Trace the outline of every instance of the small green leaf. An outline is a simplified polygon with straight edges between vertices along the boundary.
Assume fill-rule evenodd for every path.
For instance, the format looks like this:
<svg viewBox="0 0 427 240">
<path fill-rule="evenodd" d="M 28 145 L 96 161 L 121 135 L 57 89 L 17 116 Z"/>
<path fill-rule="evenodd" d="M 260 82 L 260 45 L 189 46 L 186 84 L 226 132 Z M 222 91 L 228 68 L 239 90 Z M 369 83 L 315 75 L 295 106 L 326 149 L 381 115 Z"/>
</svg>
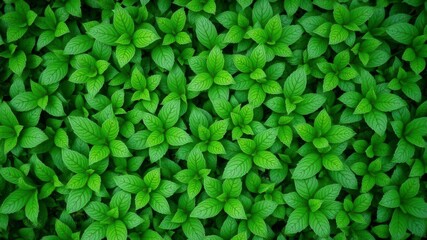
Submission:
<svg viewBox="0 0 427 240">
<path fill-rule="evenodd" d="M 173 51 L 171 47 L 169 46 L 159 46 L 155 48 L 154 48 L 152 52 L 151 51 L 153 61 L 159 66 L 170 71 L 171 71 L 175 61 L 175 56 Z"/>
<path fill-rule="evenodd" d="M 227 200 L 227 201 L 224 206 L 224 211 L 230 216 L 236 219 L 246 219 L 246 216 L 244 208 L 242 204 L 238 199 L 233 199 L 234 198 Z"/>
<path fill-rule="evenodd" d="M 258 166 L 267 169 L 280 169 L 283 167 L 282 166 L 278 158 L 272 153 L 268 151 L 258 151 L 254 157 L 254 163 Z"/>
<path fill-rule="evenodd" d="M 196 206 L 192 211 L 190 215 L 190 217 L 198 218 L 201 219 L 205 219 L 214 217 L 220 213 L 220 212 L 223 208 L 224 204 L 218 200 L 213 198 L 209 198 L 205 200 L 196 205 Z"/>
<path fill-rule="evenodd" d="M 11 214 L 17 212 L 23 208 L 26 204 L 27 202 L 32 196 L 33 191 L 18 189 L 8 195 L 4 200 L 1 206 L 0 207 L 0 213 L 5 214 Z"/>
<path fill-rule="evenodd" d="M 290 215 L 285 227 L 285 232 L 288 234 L 294 234 L 302 231 L 309 226 L 309 214 L 306 208 L 296 208 Z"/>
<path fill-rule="evenodd" d="M 103 144 L 105 142 L 105 138 L 102 133 L 101 126 L 100 128 L 97 124 L 90 120 L 86 118 L 80 117 L 71 116 L 67 119 L 69 119 L 73 131 L 79 138 L 88 143 L 95 145 Z"/>
<path fill-rule="evenodd" d="M 28 127 L 30 128 L 26 128 L 21 132 L 20 136 L 20 140 L 19 143 L 21 147 L 26 148 L 33 148 L 48 140 L 48 136 L 40 129 L 35 127 Z"/>
<path fill-rule="evenodd" d="M 166 141 L 172 146 L 182 146 L 193 141 L 188 133 L 181 129 L 176 127 L 172 127 L 166 131 Z"/>
<path fill-rule="evenodd" d="M 318 154 L 313 153 L 307 155 L 299 161 L 292 175 L 293 180 L 294 179 L 306 179 L 312 177 L 318 173 L 322 168 L 322 162 Z"/>
<path fill-rule="evenodd" d="M 227 164 L 224 170 L 223 177 L 226 178 L 236 178 L 241 177 L 247 174 L 252 167 L 252 161 L 250 157 L 248 155 L 240 153 L 240 154 L 235 155 Z"/>
<path fill-rule="evenodd" d="M 398 191 L 393 189 L 388 191 L 383 195 L 383 196 L 380 202 L 378 203 L 382 206 L 389 208 L 396 208 L 400 206 L 400 197 Z"/>
<path fill-rule="evenodd" d="M 109 224 L 106 231 L 106 235 L 107 239 L 116 240 L 122 239 L 126 239 L 128 234 L 127 231 L 126 225 L 120 220 L 116 220 L 111 224 Z"/>
</svg>

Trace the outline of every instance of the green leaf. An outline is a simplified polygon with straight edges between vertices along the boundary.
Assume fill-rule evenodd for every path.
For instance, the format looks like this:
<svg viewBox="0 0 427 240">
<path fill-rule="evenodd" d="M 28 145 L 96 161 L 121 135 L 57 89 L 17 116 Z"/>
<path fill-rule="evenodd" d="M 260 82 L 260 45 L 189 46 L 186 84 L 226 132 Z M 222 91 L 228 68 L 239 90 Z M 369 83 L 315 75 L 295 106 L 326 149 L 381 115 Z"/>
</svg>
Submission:
<svg viewBox="0 0 427 240">
<path fill-rule="evenodd" d="M 98 41 L 107 45 L 111 46 L 115 45 L 115 41 L 119 38 L 120 35 L 116 30 L 112 24 L 105 23 L 101 23 L 89 29 L 88 34 L 88 35 L 92 37 Z"/>
<path fill-rule="evenodd" d="M 115 140 L 119 133 L 119 124 L 117 120 L 118 119 L 107 119 L 102 125 L 102 131 L 106 138 L 110 141 Z"/>
<path fill-rule="evenodd" d="M 218 200 L 213 198 L 209 198 L 205 200 L 196 205 L 196 206 L 192 211 L 190 215 L 190 217 L 202 219 L 205 219 L 214 217 L 220 213 L 223 208 L 224 204 Z"/>
<path fill-rule="evenodd" d="M 292 178 L 295 179 L 305 179 L 310 178 L 316 175 L 322 168 L 322 162 L 318 154 L 314 153 L 311 153 L 302 158 L 298 163 L 293 173 L 292 174 Z"/>
<path fill-rule="evenodd" d="M 256 1 L 253 8 L 254 9 L 252 15 L 253 22 L 258 22 L 262 24 L 260 25 L 265 25 L 269 19 L 271 19 L 273 16 L 273 11 L 269 1 L 265 0 L 260 0 L 262 1 Z"/>
<path fill-rule="evenodd" d="M 25 176 L 24 175 L 20 170 L 12 167 L 4 167 L 0 169 L 0 175 L 7 181 L 14 184 L 17 184 L 19 179 Z"/>
<path fill-rule="evenodd" d="M 217 35 L 218 35 L 215 27 L 212 23 L 212 22 L 207 19 L 203 17 L 204 18 L 199 18 L 196 23 L 196 36 L 200 43 L 209 49 L 211 49 L 215 44 Z"/>
<path fill-rule="evenodd" d="M 228 43 L 239 43 L 243 38 L 245 34 L 244 28 L 243 30 L 240 26 L 236 25 L 233 25 L 235 26 L 231 26 L 231 27 L 227 33 L 225 37 L 224 41 Z"/>
<path fill-rule="evenodd" d="M 150 199 L 150 195 L 148 193 L 142 192 L 138 192 L 136 196 L 135 197 L 135 206 L 136 210 L 140 209 L 144 207 L 149 203 Z"/>
<path fill-rule="evenodd" d="M 416 27 L 408 23 L 399 22 L 401 23 L 396 23 L 392 25 L 387 27 L 386 30 L 387 34 L 396 41 L 403 44 L 408 45 L 412 44 L 412 40 L 417 36 L 420 34 L 419 33 Z"/>
<path fill-rule="evenodd" d="M 363 7 L 358 7 L 351 10 L 350 15 L 351 13 L 351 21 L 355 24 L 359 26 L 369 20 L 374 13 L 374 8 L 367 6 L 361 6 Z"/>
<path fill-rule="evenodd" d="M 253 204 L 251 211 L 252 214 L 260 217 L 264 219 L 271 215 L 274 212 L 278 205 L 276 202 L 269 200 L 262 200 Z"/>
<path fill-rule="evenodd" d="M 188 90 L 191 91 L 197 91 L 199 92 L 207 90 L 213 85 L 214 80 L 210 74 L 208 73 L 200 73 L 195 76 L 188 85 Z"/>
<path fill-rule="evenodd" d="M 285 232 L 288 234 L 294 234 L 303 231 L 309 224 L 309 214 L 306 208 L 296 208 L 290 215 L 285 227 Z"/>
<path fill-rule="evenodd" d="M 79 189 L 85 186 L 87 186 L 86 185 L 88 181 L 88 175 L 84 173 L 78 173 L 76 174 L 70 178 L 70 179 L 67 183 L 66 187 L 70 189 Z"/>
<path fill-rule="evenodd" d="M 63 150 L 62 148 L 62 159 L 66 167 L 71 171 L 77 173 L 81 173 L 85 172 L 88 168 L 89 165 L 88 160 L 85 156 L 76 151 L 64 148 Z"/>
<path fill-rule="evenodd" d="M 78 35 L 69 40 L 66 45 L 64 49 L 64 54 L 71 55 L 75 55 L 83 53 L 87 51 L 92 48 L 94 41 L 93 39 L 86 35 Z"/>
<path fill-rule="evenodd" d="M 244 208 L 240 200 L 232 198 L 232 199 L 227 200 L 227 201 L 224 206 L 224 210 L 227 214 L 233 218 L 238 219 L 246 219 L 246 216 Z"/>
<path fill-rule="evenodd" d="M 308 58 L 311 59 L 315 59 L 315 58 L 319 57 L 326 52 L 328 45 L 328 41 L 325 39 L 318 37 L 313 36 L 310 39 L 307 46 L 307 50 Z"/>
<path fill-rule="evenodd" d="M 161 121 L 162 121 L 165 128 L 168 129 L 174 126 L 177 122 L 180 116 L 180 102 L 178 101 L 171 101 L 167 103 L 166 103 L 159 112 L 158 116 Z"/>
<path fill-rule="evenodd" d="M 3 114 L 0 114 L 0 123 L 3 125 L 12 127 L 13 126 L 19 125 L 18 121 L 8 104 L 6 102 L 2 102 L 1 104 L 0 102 L 0 112 Z"/>
<path fill-rule="evenodd" d="M 268 129 L 258 134 L 254 137 L 254 141 L 257 147 L 257 150 L 266 150 L 272 146 L 274 144 L 278 133 L 277 130 L 272 128 L 273 129 Z"/>
<path fill-rule="evenodd" d="M 208 146 L 208 151 L 213 154 L 226 154 L 226 151 L 223 145 L 218 141 L 211 141 Z"/>
<path fill-rule="evenodd" d="M 372 111 L 372 105 L 368 99 L 366 98 L 362 98 L 355 107 L 354 114 L 363 114 L 368 113 Z"/>
<path fill-rule="evenodd" d="M 341 190 L 341 186 L 338 184 L 329 184 L 319 189 L 314 196 L 315 199 L 318 199 L 327 201 L 331 201 L 335 200 L 338 196 Z"/>
<path fill-rule="evenodd" d="M 170 197 L 171 196 L 177 191 L 180 186 L 176 183 L 166 180 L 162 180 L 158 188 L 157 189 L 158 193 L 166 197 Z"/>
<path fill-rule="evenodd" d="M 252 64 L 251 60 L 249 57 L 237 54 L 233 56 L 233 62 L 236 67 L 240 72 L 247 73 L 251 72 L 253 67 Z"/>
<path fill-rule="evenodd" d="M 221 140 L 224 136 L 226 134 L 229 123 L 225 120 L 220 120 L 215 122 L 210 126 L 209 127 L 210 135 L 211 133 L 210 139 L 216 141 Z"/>
<path fill-rule="evenodd" d="M 174 22 L 175 26 L 175 31 L 178 32 L 182 31 L 185 25 L 187 18 L 185 13 L 184 8 L 180 8 L 172 14 L 171 19 Z"/>
<path fill-rule="evenodd" d="M 354 200 L 354 206 L 353 210 L 354 212 L 358 212 L 360 213 L 365 211 L 371 206 L 372 198 L 373 200 L 373 195 L 369 193 L 365 193 L 360 195 Z"/>
<path fill-rule="evenodd" d="M 113 11 L 114 12 L 113 19 L 113 23 L 115 30 L 121 34 L 128 33 L 126 34 L 132 35 L 134 32 L 134 23 L 129 13 L 124 9 L 120 7 L 116 7 Z"/>
<path fill-rule="evenodd" d="M 64 238 L 69 236 L 72 235 L 72 231 L 69 226 L 62 222 L 63 221 L 57 220 L 55 222 L 55 230 L 58 234 L 58 236 L 63 237 L 65 237 Z"/>
<path fill-rule="evenodd" d="M 254 0 L 237 0 L 237 1 L 243 9 L 244 9 L 251 5 L 253 1 Z"/>
<path fill-rule="evenodd" d="M 67 203 L 66 208 L 69 213 L 77 212 L 87 205 L 87 204 L 92 196 L 92 191 L 88 188 L 83 188 L 81 189 L 71 190 L 67 198 Z"/>
<path fill-rule="evenodd" d="M 270 36 L 270 40 L 273 42 L 278 41 L 282 34 L 282 26 L 281 22 L 280 15 L 276 15 L 270 19 L 265 26 L 265 30 L 268 35 Z"/>
<path fill-rule="evenodd" d="M 223 86 L 231 85 L 236 83 L 231 74 L 228 72 L 224 70 L 220 70 L 215 76 L 213 80 L 215 84 Z"/>
<path fill-rule="evenodd" d="M 278 158 L 272 153 L 268 151 L 258 151 L 255 155 L 253 160 L 256 165 L 263 168 L 268 169 L 280 169 L 283 167 L 282 166 Z"/>
<path fill-rule="evenodd" d="M 315 136 L 316 130 L 315 128 L 314 128 L 310 125 L 306 123 L 301 123 L 303 124 L 299 124 L 294 127 L 299 136 L 306 142 L 312 142 Z"/>
<path fill-rule="evenodd" d="M 336 4 L 334 7 L 333 11 L 333 15 L 334 19 L 338 24 L 342 25 L 348 22 L 349 19 L 350 21 L 350 12 L 348 9 L 348 8 L 341 4 Z"/>
<path fill-rule="evenodd" d="M 108 225 L 106 232 L 106 236 L 108 240 L 121 240 L 126 239 L 128 235 L 126 225 L 120 220 L 115 220 L 113 223 Z"/>
<path fill-rule="evenodd" d="M 27 202 L 32 196 L 33 191 L 18 189 L 8 195 L 4 200 L 1 206 L 0 207 L 0 213 L 3 214 L 11 214 L 17 212 L 23 208 L 26 204 Z"/>
<path fill-rule="evenodd" d="M 315 127 L 317 131 L 319 131 L 323 133 L 327 133 L 331 128 L 332 122 L 330 117 L 326 110 L 322 110 L 317 116 L 315 119 L 314 123 L 314 127 Z"/>
<path fill-rule="evenodd" d="M 338 99 L 342 102 L 347 106 L 352 108 L 356 108 L 356 107 L 362 99 L 363 97 L 360 93 L 351 91 L 349 92 L 347 92 L 341 95 Z"/>
<path fill-rule="evenodd" d="M 264 101 L 266 97 L 266 94 L 262 88 L 259 84 L 255 84 L 249 89 L 248 96 L 248 100 L 251 105 L 255 107 L 257 107 L 261 106 Z"/>
<path fill-rule="evenodd" d="M 322 161 L 323 165 L 327 170 L 332 171 L 340 171 L 344 169 L 344 165 L 338 156 L 334 154 L 327 154 L 322 157 Z"/>
<path fill-rule="evenodd" d="M 392 237 L 393 238 L 397 239 L 401 239 L 405 236 L 408 224 L 408 220 L 404 214 L 398 209 L 396 209 L 393 213 L 391 220 L 389 224 L 389 230 Z"/>
<path fill-rule="evenodd" d="M 90 120 L 86 118 L 73 116 L 71 116 L 67 118 L 69 119 L 69 120 L 74 133 L 81 139 L 86 142 L 90 144 L 96 145 L 100 145 L 104 143 L 105 142 L 105 138 L 102 133 L 101 126 L 100 128 L 97 124 Z"/>
<path fill-rule="evenodd" d="M 15 53 L 13 57 L 9 59 L 9 67 L 15 74 L 20 75 L 22 74 L 26 66 L 27 58 L 24 52 L 22 51 L 18 51 L 20 52 Z"/>
<path fill-rule="evenodd" d="M 356 133 L 350 128 L 345 126 L 335 125 L 336 126 L 332 126 L 331 129 L 323 136 L 331 143 L 341 143 L 346 141 L 352 138 Z"/>
<path fill-rule="evenodd" d="M 422 199 L 424 198 L 410 198 L 412 199 L 405 200 L 403 204 L 404 209 L 411 215 L 415 217 L 425 219 L 427 216 L 427 203 Z"/>
<path fill-rule="evenodd" d="M 418 194 L 420 187 L 419 179 L 417 178 L 409 178 L 405 182 L 404 181 L 400 187 L 399 192 L 402 199 L 409 199 L 414 197 Z"/>
<path fill-rule="evenodd" d="M 101 177 L 97 174 L 93 174 L 89 177 L 88 182 L 88 187 L 92 190 L 97 193 L 99 193 L 101 186 Z"/>
<path fill-rule="evenodd" d="M 100 240 L 104 238 L 105 238 L 108 225 L 101 224 L 100 222 L 92 222 L 84 231 L 81 240 Z"/>
<path fill-rule="evenodd" d="M 366 122 L 368 126 L 378 134 L 381 136 L 384 135 L 385 132 L 387 127 L 387 117 L 385 113 L 375 110 L 372 111 L 364 115 L 365 122 Z"/>
<path fill-rule="evenodd" d="M 7 139 L 16 137 L 16 133 L 14 129 L 10 127 L 6 126 L 0 126 L 0 135 L 2 139 Z"/>
<path fill-rule="evenodd" d="M 231 158 L 230 160 L 227 164 L 224 170 L 223 175 L 224 178 L 237 178 L 241 177 L 245 175 L 249 172 L 252 167 L 252 162 L 251 158 L 247 155 L 242 153 L 240 153 Z"/>
<path fill-rule="evenodd" d="M 128 212 L 122 219 L 125 224 L 127 228 L 128 229 L 132 229 L 138 226 L 144 222 L 144 220 L 139 216 L 136 213 L 132 212 Z"/>
<path fill-rule="evenodd" d="M 144 124 L 147 128 L 148 130 L 153 131 L 161 131 L 163 128 L 163 123 L 158 117 L 148 113 L 143 113 L 143 120 Z"/>
<path fill-rule="evenodd" d="M 289 98 L 295 96 L 301 96 L 305 89 L 307 84 L 307 80 L 306 75 L 303 68 L 298 68 L 298 69 L 291 73 L 286 79 L 284 86 L 284 93 L 287 98 Z"/>
<path fill-rule="evenodd" d="M 161 179 L 160 174 L 160 170 L 161 169 L 157 168 L 150 171 L 145 175 L 143 180 L 144 180 L 145 185 L 149 187 L 154 190 L 155 189 L 157 189 L 160 184 Z"/>
<path fill-rule="evenodd" d="M 65 116 L 65 114 L 62 102 L 58 97 L 54 96 L 50 96 L 48 99 L 48 103 L 45 109 L 49 114 L 56 117 L 60 117 Z"/>
<path fill-rule="evenodd" d="M 380 94 L 375 101 L 375 105 L 374 103 L 375 108 L 383 112 L 388 112 L 396 110 L 405 106 L 406 104 L 403 99 L 396 95 L 387 93 L 383 93 L 385 94 Z"/>
<path fill-rule="evenodd" d="M 136 194 L 137 193 L 142 190 L 142 189 L 145 185 L 143 180 L 140 177 L 131 175 L 124 175 L 122 176 L 118 176 L 114 177 L 114 181 L 117 185 L 120 188 L 128 192 Z"/>
<path fill-rule="evenodd" d="M 389 208 L 396 208 L 400 206 L 400 199 L 399 192 L 396 190 L 392 189 L 392 190 L 387 191 L 383 196 L 380 202 L 378 203 L 382 206 Z"/>
<path fill-rule="evenodd" d="M 176 127 L 172 127 L 166 131 L 166 136 L 165 134 L 166 140 L 171 146 L 182 146 L 193 141 L 188 133 L 181 129 Z"/>
<path fill-rule="evenodd" d="M 156 193 L 152 193 L 150 196 L 150 205 L 153 209 L 155 211 L 159 213 L 164 214 L 166 215 L 171 213 L 169 205 L 165 197 L 160 194 Z"/>
<path fill-rule="evenodd" d="M 49 139 L 47 135 L 40 129 L 36 127 L 28 127 L 30 128 L 26 128 L 21 132 L 20 137 L 19 145 L 24 148 L 33 148 L 39 145 Z"/>
<path fill-rule="evenodd" d="M 129 152 L 128 148 L 125 143 L 119 140 L 111 140 L 109 144 L 109 148 L 113 157 L 119 157 L 121 158 L 130 157 L 133 155 Z"/>
<path fill-rule="evenodd" d="M 29 199 L 26 204 L 25 209 L 25 214 L 26 216 L 31 222 L 36 223 L 38 222 L 38 216 L 40 211 L 39 207 L 38 198 L 38 194 L 36 193 L 34 193 Z"/>
<path fill-rule="evenodd" d="M 265 222 L 261 217 L 256 216 L 252 216 L 248 221 L 248 227 L 251 232 L 257 236 L 264 238 L 267 238 L 268 234 L 267 224 Z"/>
<path fill-rule="evenodd" d="M 142 237 L 143 239 L 147 239 L 160 240 L 164 238 L 158 233 L 150 229 L 147 230 L 143 232 Z"/>
<path fill-rule="evenodd" d="M 130 44 L 128 45 L 121 45 L 117 46 L 116 51 L 116 55 L 120 68 L 122 68 L 131 61 L 132 58 L 134 57 L 135 53 L 136 50 L 134 45 Z"/>
<path fill-rule="evenodd" d="M 303 100 L 299 103 L 298 104 L 296 109 L 295 110 L 298 114 L 305 115 L 311 114 L 317 110 L 325 103 L 326 99 L 325 97 L 319 94 L 312 93 L 308 93 L 308 94 L 303 95 Z"/>
<path fill-rule="evenodd" d="M 225 62 L 224 57 L 221 50 L 217 47 L 214 47 L 210 52 L 207 58 L 206 66 L 210 74 L 215 75 L 223 69 L 224 67 Z"/>
<path fill-rule="evenodd" d="M 331 27 L 330 33 L 329 36 L 329 44 L 332 45 L 340 43 L 344 41 L 348 38 L 349 34 L 348 30 L 347 30 L 340 25 L 338 24 L 333 24 Z"/>
<path fill-rule="evenodd" d="M 171 71 L 175 61 L 175 56 L 173 51 L 171 47 L 169 46 L 158 46 L 152 50 L 151 55 L 154 62 L 159 66 L 170 71 Z"/>
<path fill-rule="evenodd" d="M 297 11 L 300 5 L 300 0 L 292 0 L 288 1 L 285 1 L 284 3 L 284 7 L 287 14 L 291 16 L 295 14 Z"/>
<path fill-rule="evenodd" d="M 344 187 L 351 189 L 357 189 L 358 185 L 357 179 L 355 175 L 350 169 L 347 165 L 344 164 L 344 169 L 340 171 L 330 171 L 329 174 L 333 180 L 340 184 Z"/>
<path fill-rule="evenodd" d="M 117 208 L 120 216 L 124 216 L 128 211 L 130 207 L 131 203 L 131 196 L 129 193 L 122 191 L 117 191 L 113 196 L 110 201 L 110 208 Z"/>
<path fill-rule="evenodd" d="M 135 32 L 133 36 L 133 44 L 138 48 L 144 48 L 148 46 L 154 42 L 160 39 L 160 37 L 154 32 L 150 30 L 146 29 L 140 29 L 136 31 Z"/>
<path fill-rule="evenodd" d="M 318 187 L 318 182 L 316 178 L 312 177 L 312 178 L 301 180 L 296 180 L 294 181 L 296 190 L 299 195 L 305 199 L 309 199 L 313 196 L 316 191 Z"/>
<path fill-rule="evenodd" d="M 203 225 L 199 219 L 191 218 L 182 224 L 182 229 L 185 235 L 190 239 L 201 239 L 205 237 L 205 229 Z"/>
<path fill-rule="evenodd" d="M 63 22 L 59 22 L 58 25 L 57 25 L 54 33 L 55 37 L 59 37 L 65 35 L 65 34 L 70 32 L 70 31 L 67 25 Z"/>
<path fill-rule="evenodd" d="M 325 237 L 329 236 L 330 232 L 330 225 L 328 220 L 325 215 L 321 212 L 317 211 L 318 212 L 311 212 L 309 215 L 309 224 L 310 226 L 317 235 L 321 237 Z"/>
<path fill-rule="evenodd" d="M 38 105 L 38 99 L 39 99 L 36 95 L 31 92 L 25 92 L 16 96 L 10 101 L 10 105 L 16 110 L 22 112 L 31 110 L 37 107 Z"/>
</svg>

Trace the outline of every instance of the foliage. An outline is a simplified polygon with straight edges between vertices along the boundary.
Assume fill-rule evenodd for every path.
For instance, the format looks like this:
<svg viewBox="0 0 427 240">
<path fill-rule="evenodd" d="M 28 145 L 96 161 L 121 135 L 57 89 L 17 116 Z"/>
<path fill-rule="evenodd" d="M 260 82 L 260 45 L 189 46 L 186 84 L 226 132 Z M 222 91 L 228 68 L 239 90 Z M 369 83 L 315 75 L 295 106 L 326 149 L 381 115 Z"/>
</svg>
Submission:
<svg viewBox="0 0 427 240">
<path fill-rule="evenodd" d="M 427 3 L 421 0 L 338 0 L 248 0 L 226 1 L 204 0 L 54 0 L 46 1 L 4 0 L 0 7 L 0 239 L 84 240 L 167 239 L 213 240 L 274 239 L 421 239 L 427 237 L 426 173 L 427 169 L 427 73 Z"/>
</svg>

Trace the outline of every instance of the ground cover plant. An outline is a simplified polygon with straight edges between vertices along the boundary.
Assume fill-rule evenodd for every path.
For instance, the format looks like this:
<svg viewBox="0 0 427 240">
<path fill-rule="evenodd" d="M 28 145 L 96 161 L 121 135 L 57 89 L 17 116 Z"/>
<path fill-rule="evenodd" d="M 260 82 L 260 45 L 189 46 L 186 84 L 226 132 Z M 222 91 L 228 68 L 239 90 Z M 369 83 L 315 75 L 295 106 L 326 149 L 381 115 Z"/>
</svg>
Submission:
<svg viewBox="0 0 427 240">
<path fill-rule="evenodd" d="M 422 0 L 248 0 L 226 1 L 202 0 L 53 0 L 47 1 L 5 0 L 0 3 L 0 239 L 84 240 L 167 239 L 213 240 L 276 239 L 421 239 L 426 237 L 427 212 L 425 175 L 427 168 L 427 73 L 427 3 Z"/>
</svg>

